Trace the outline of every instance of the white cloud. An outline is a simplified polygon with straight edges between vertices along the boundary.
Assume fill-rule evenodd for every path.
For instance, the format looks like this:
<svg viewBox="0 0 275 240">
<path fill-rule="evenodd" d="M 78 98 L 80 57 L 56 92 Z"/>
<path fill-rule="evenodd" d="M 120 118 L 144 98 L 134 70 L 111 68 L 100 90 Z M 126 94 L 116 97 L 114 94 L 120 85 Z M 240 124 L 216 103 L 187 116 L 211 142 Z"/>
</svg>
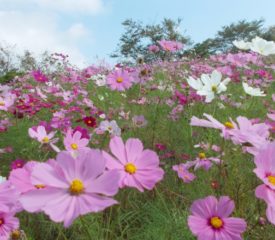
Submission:
<svg viewBox="0 0 275 240">
<path fill-rule="evenodd" d="M 85 26 L 81 23 L 77 23 L 73 24 L 68 30 L 68 33 L 72 38 L 77 39 L 87 36 L 89 33 Z"/>
<path fill-rule="evenodd" d="M 90 37 L 89 32 L 82 23 L 73 24 L 67 29 L 63 30 L 59 28 L 57 18 L 53 14 L 45 12 L 34 12 L 12 11 L 0 11 L 0 42 L 3 41 L 11 45 L 16 45 L 15 51 L 21 53 L 26 49 L 31 51 L 37 56 L 46 50 L 50 52 L 57 52 L 67 54 L 70 56 L 72 63 L 82 66 L 86 60 L 85 56 L 81 52 L 79 45 L 80 41 L 86 37 Z"/>
<path fill-rule="evenodd" d="M 11 9 L 13 10 L 24 9 L 43 8 L 44 12 L 45 11 L 51 10 L 49 11 L 66 12 L 75 13 L 90 14 L 94 15 L 99 13 L 103 11 L 105 7 L 103 0 L 0 0 L 0 4 L 2 9 Z"/>
<path fill-rule="evenodd" d="M 54 10 L 61 11 L 76 12 L 92 14 L 96 14 L 100 12 L 104 9 L 102 0 L 40 0 L 38 1 L 36 0 L 35 3 L 40 6 Z"/>
<path fill-rule="evenodd" d="M 0 43 L 3 42 L 9 45 L 16 45 L 15 51 L 22 54 L 24 50 L 28 50 L 38 55 L 45 51 L 69 54 L 71 62 L 80 66 L 84 66 L 83 62 L 86 62 L 85 52 L 81 53 L 81 47 L 86 44 L 90 44 L 95 41 L 91 36 L 91 34 L 84 24 L 79 21 L 80 17 L 102 13 L 107 7 L 102 0 L 0 0 Z M 68 14 L 73 15 L 78 18 L 77 22 L 68 22 L 72 18 L 67 18 Z M 70 26 L 64 28 L 64 22 L 70 23 Z M 60 23 L 63 22 L 63 28 Z"/>
</svg>

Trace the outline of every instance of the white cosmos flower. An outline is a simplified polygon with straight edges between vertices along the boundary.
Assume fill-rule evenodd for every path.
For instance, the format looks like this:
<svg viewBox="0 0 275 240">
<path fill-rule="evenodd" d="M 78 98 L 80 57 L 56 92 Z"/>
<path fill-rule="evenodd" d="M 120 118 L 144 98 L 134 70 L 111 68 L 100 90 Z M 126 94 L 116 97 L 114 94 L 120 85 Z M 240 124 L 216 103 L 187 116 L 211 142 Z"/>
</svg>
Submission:
<svg viewBox="0 0 275 240">
<path fill-rule="evenodd" d="M 206 74 L 202 74 L 200 79 L 195 80 L 194 78 L 190 77 L 187 80 L 188 84 L 197 91 L 197 94 L 206 97 L 206 102 L 208 103 L 212 101 L 215 97 L 215 95 L 225 91 L 227 90 L 227 84 L 231 81 L 229 80 L 231 79 L 227 78 L 222 81 L 222 74 L 216 70 L 215 70 L 210 74 L 212 75 Z"/>
<path fill-rule="evenodd" d="M 237 47 L 238 49 L 245 50 L 249 50 L 251 46 L 251 42 L 246 42 L 242 40 L 239 41 L 235 40 L 234 42 L 233 40 L 233 45 Z"/>
<path fill-rule="evenodd" d="M 243 87 L 243 88 L 246 94 L 253 96 L 266 96 L 263 91 L 262 92 L 260 88 L 254 88 L 248 85 L 248 84 L 244 82 L 242 83 Z"/>
<path fill-rule="evenodd" d="M 256 37 L 252 40 L 251 45 L 251 50 L 260 54 L 266 56 L 273 54 L 275 54 L 275 42 L 273 41 L 267 41 L 259 37 Z"/>
<path fill-rule="evenodd" d="M 114 120 L 110 121 L 106 120 L 104 121 L 102 121 L 99 126 L 96 130 L 100 132 L 102 131 L 103 132 L 107 131 L 108 132 L 113 136 L 120 136 L 121 134 L 121 130 L 117 124 L 118 123 Z"/>
<path fill-rule="evenodd" d="M 92 75 L 91 80 L 93 80 L 96 84 L 98 86 L 105 86 L 107 84 L 106 80 L 106 76 L 102 74 L 98 74 L 93 76 Z"/>
</svg>

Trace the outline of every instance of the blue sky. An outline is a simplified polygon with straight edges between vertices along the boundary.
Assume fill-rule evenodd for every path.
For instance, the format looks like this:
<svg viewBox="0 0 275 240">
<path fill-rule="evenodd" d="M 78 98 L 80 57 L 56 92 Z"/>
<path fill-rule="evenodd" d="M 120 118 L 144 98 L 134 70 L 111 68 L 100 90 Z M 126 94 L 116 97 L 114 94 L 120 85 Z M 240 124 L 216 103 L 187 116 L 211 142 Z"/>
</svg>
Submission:
<svg viewBox="0 0 275 240">
<path fill-rule="evenodd" d="M 127 18 L 132 18 L 135 20 L 140 20 L 146 23 L 159 23 L 164 17 L 175 19 L 179 17 L 183 19 L 180 31 L 184 32 L 191 37 L 194 42 L 199 42 L 209 37 L 214 36 L 217 31 L 223 26 L 242 19 L 251 20 L 263 18 L 266 20 L 265 26 L 275 25 L 275 13 L 274 15 L 275 4 L 275 0 L 232 0 L 228 1 L 224 0 L 171 0 L 167 1 L 161 0 L 141 0 L 137 1 L 129 0 L 37 0 L 0 0 L 0 41 L 11 44 L 16 44 L 18 52 L 25 48 L 27 48 L 36 53 L 43 50 L 66 51 L 72 56 L 72 60 L 76 63 L 85 62 L 85 64 L 92 63 L 98 57 L 111 61 L 108 56 L 115 49 L 123 30 L 121 22 Z"/>
</svg>

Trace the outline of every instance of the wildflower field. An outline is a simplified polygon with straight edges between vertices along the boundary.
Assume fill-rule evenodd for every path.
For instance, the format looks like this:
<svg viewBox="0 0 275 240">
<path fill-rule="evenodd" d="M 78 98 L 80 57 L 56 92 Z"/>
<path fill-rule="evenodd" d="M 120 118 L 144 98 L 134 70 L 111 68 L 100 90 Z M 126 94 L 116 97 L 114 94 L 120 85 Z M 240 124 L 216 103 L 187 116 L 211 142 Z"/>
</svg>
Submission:
<svg viewBox="0 0 275 240">
<path fill-rule="evenodd" d="M 233 42 L 239 51 L 227 54 L 213 55 L 205 59 L 187 57 L 173 62 L 172 54 L 183 47 L 180 43 L 163 40 L 148 49 L 153 54 L 161 50 L 166 58 L 146 64 L 141 59 L 137 64 L 129 66 L 118 64 L 114 67 L 104 64 L 78 69 L 69 64 L 63 54 L 53 54 L 50 66 L 16 76 L 11 82 L 1 83 L 0 90 L 0 239 L 59 240 L 191 240 L 195 239 L 204 240 L 275 240 L 275 80 L 274 43 L 256 37 L 250 42 Z"/>
</svg>

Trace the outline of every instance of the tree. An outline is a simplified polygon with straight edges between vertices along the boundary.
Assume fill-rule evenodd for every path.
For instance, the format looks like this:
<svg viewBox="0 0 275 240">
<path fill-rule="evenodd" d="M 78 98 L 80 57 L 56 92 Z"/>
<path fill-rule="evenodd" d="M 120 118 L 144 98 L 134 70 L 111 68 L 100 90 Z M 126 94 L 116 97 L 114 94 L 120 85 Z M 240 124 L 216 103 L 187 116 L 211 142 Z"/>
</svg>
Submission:
<svg viewBox="0 0 275 240">
<path fill-rule="evenodd" d="M 14 54 L 12 50 L 14 47 L 15 46 L 10 46 L 2 44 L 1 46 L 0 44 L 0 76 L 2 76 L 9 72 L 10 71 L 12 71 L 16 69 L 15 63 L 15 58 Z"/>
<path fill-rule="evenodd" d="M 149 45 L 157 44 L 157 42 L 163 39 L 176 41 L 180 42 L 184 44 L 190 44 L 190 39 L 179 32 L 178 29 L 181 23 L 181 19 L 173 20 L 165 18 L 160 24 L 151 24 L 145 25 L 141 22 L 130 19 L 125 20 L 122 24 L 126 30 L 121 37 L 118 45 L 118 49 L 110 57 L 116 58 L 120 58 L 126 60 L 131 59 L 129 60 L 134 61 L 141 55 L 143 56 L 145 61 L 150 61 L 155 58 L 155 54 L 151 54 L 148 50 Z"/>
<path fill-rule="evenodd" d="M 245 20 L 241 20 L 236 23 L 233 23 L 227 26 L 223 26 L 221 30 L 217 32 L 215 38 L 211 38 L 207 39 L 201 43 L 196 44 L 193 49 L 196 54 L 203 57 L 212 54 L 220 52 L 223 53 L 230 51 L 233 52 L 237 50 L 232 43 L 234 40 L 238 40 L 251 41 L 254 37 L 258 36 L 262 36 L 264 33 L 263 25 L 264 21 L 263 18 L 259 20 L 255 20 L 250 22 Z"/>
</svg>

